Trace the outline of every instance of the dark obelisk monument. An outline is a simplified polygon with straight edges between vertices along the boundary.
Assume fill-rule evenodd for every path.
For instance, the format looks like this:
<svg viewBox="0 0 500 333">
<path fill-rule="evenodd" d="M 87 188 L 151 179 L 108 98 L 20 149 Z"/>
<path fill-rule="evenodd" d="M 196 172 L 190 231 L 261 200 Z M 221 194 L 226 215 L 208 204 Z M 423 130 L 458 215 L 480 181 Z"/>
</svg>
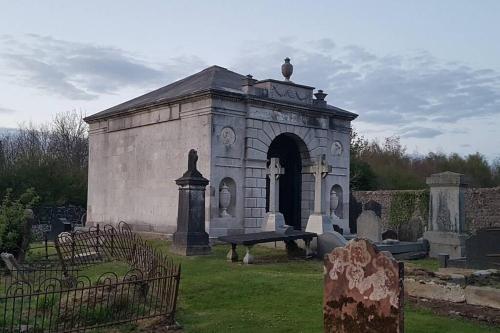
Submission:
<svg viewBox="0 0 500 333">
<path fill-rule="evenodd" d="M 175 181 L 179 188 L 179 198 L 177 224 L 177 230 L 173 236 L 173 241 L 172 252 L 182 255 L 188 256 L 209 254 L 211 250 L 209 243 L 209 237 L 205 230 L 205 189 L 209 182 L 197 169 L 197 165 L 198 156 L 196 150 L 191 149 L 188 156 L 188 169 L 183 176 Z"/>
</svg>

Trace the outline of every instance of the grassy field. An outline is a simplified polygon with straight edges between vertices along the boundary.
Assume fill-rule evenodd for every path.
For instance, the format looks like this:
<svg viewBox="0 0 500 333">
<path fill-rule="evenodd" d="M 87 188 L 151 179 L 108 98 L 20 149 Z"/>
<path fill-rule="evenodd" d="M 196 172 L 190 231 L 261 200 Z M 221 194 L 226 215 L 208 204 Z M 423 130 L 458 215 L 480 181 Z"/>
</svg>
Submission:
<svg viewBox="0 0 500 333">
<path fill-rule="evenodd" d="M 262 263 L 248 266 L 237 263 L 230 263 L 225 260 L 228 246 L 214 246 L 212 255 L 205 257 L 175 257 L 182 265 L 182 274 L 178 312 L 178 320 L 184 327 L 186 332 L 322 332 L 322 315 L 323 269 L 320 261 L 287 260 L 284 250 L 255 247 L 255 254 Z M 435 316 L 429 312 L 406 307 L 405 316 L 405 331 L 413 333 L 440 333 L 444 332 L 465 333 L 500 332 L 500 328 L 493 328 L 462 320 Z M 166 242 L 155 241 L 155 245 L 168 253 Z M 433 266 L 435 262 L 424 262 L 421 264 Z M 240 258 L 244 256 L 243 249 L 239 249 Z"/>
<path fill-rule="evenodd" d="M 322 262 L 315 260 L 288 260 L 285 250 L 266 247 L 257 247 L 253 250 L 259 263 L 252 265 L 245 265 L 227 262 L 225 258 L 229 246 L 218 245 L 213 247 L 213 255 L 201 257 L 183 257 L 172 255 L 175 261 L 182 264 L 181 283 L 177 319 L 183 326 L 185 332 L 260 332 L 322 332 L 322 309 L 323 275 Z M 407 306 L 405 310 L 405 332 L 416 333 L 441 333 L 445 332 L 466 333 L 500 332 L 500 328 L 494 328 L 463 320 L 437 316 L 428 311 L 412 308 Z M 95 280 L 101 274 L 108 271 L 113 271 L 120 275 L 127 271 L 127 265 L 115 262 L 97 265 L 87 268 L 81 273 Z M 136 324 L 128 324 L 121 327 L 99 330 L 99 332 L 143 332 Z M 412 263 L 418 266 L 433 269 L 437 268 L 435 260 L 425 260 Z M 169 243 L 164 241 L 152 241 L 153 245 L 169 255 Z M 243 247 L 238 250 L 240 259 L 244 256 Z"/>
</svg>

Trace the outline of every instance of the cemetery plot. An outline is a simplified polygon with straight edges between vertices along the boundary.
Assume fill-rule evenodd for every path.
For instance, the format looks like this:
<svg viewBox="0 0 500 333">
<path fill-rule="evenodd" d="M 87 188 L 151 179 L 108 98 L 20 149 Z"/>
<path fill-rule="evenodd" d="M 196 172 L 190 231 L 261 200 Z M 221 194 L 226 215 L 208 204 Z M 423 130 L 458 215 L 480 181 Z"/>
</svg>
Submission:
<svg viewBox="0 0 500 333">
<path fill-rule="evenodd" d="M 10 255 L 1 255 L 11 272 L 10 276 L 3 278 L 0 287 L 0 332 L 25 331 L 70 332 L 102 327 L 149 318 L 160 317 L 164 319 L 167 326 L 175 324 L 175 314 L 180 276 L 180 267 L 133 233 L 126 224 L 120 223 L 119 227 L 106 226 L 101 229 L 97 227 L 87 231 L 69 233 L 56 239 L 56 248 L 62 265 L 57 269 L 41 269 L 31 270 L 20 265 Z M 130 270 L 122 276 L 112 271 L 105 273 L 96 278 L 81 273 L 81 269 L 97 262 L 119 261 L 127 263 Z"/>
</svg>

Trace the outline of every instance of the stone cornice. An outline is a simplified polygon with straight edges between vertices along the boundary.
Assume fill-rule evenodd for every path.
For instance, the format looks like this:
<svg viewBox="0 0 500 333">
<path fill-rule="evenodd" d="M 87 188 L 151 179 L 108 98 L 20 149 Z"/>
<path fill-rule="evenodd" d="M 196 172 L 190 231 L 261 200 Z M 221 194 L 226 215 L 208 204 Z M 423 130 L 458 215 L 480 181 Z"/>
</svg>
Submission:
<svg viewBox="0 0 500 333">
<path fill-rule="evenodd" d="M 129 109 L 125 111 L 119 111 L 115 113 L 106 114 L 99 116 L 90 116 L 83 119 L 88 123 L 93 123 L 100 120 L 118 118 L 140 112 L 142 112 L 161 107 L 190 102 L 194 102 L 206 99 L 215 99 L 233 102 L 245 102 L 252 105 L 261 106 L 284 111 L 289 111 L 313 113 L 319 116 L 325 116 L 348 120 L 354 120 L 358 115 L 345 115 L 328 109 L 316 107 L 312 105 L 308 106 L 290 103 L 286 103 L 266 98 L 234 92 L 212 89 L 207 90 L 162 101 L 158 101 L 144 106 Z"/>
</svg>

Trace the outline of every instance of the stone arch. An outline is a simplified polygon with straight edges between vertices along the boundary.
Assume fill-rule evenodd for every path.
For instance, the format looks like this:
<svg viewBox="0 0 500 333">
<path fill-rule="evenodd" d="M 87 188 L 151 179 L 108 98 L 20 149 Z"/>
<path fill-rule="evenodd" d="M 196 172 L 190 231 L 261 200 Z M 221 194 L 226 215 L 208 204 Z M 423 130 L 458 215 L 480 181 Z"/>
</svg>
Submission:
<svg viewBox="0 0 500 333">
<path fill-rule="evenodd" d="M 309 162 L 310 157 L 314 151 L 320 148 L 319 141 L 317 137 L 316 129 L 306 127 L 269 122 L 264 122 L 261 128 L 248 128 L 246 147 L 246 157 L 250 159 L 259 160 L 266 160 L 269 147 L 273 140 L 280 135 L 285 134 L 290 136 L 301 147 L 301 156 Z"/>
</svg>

